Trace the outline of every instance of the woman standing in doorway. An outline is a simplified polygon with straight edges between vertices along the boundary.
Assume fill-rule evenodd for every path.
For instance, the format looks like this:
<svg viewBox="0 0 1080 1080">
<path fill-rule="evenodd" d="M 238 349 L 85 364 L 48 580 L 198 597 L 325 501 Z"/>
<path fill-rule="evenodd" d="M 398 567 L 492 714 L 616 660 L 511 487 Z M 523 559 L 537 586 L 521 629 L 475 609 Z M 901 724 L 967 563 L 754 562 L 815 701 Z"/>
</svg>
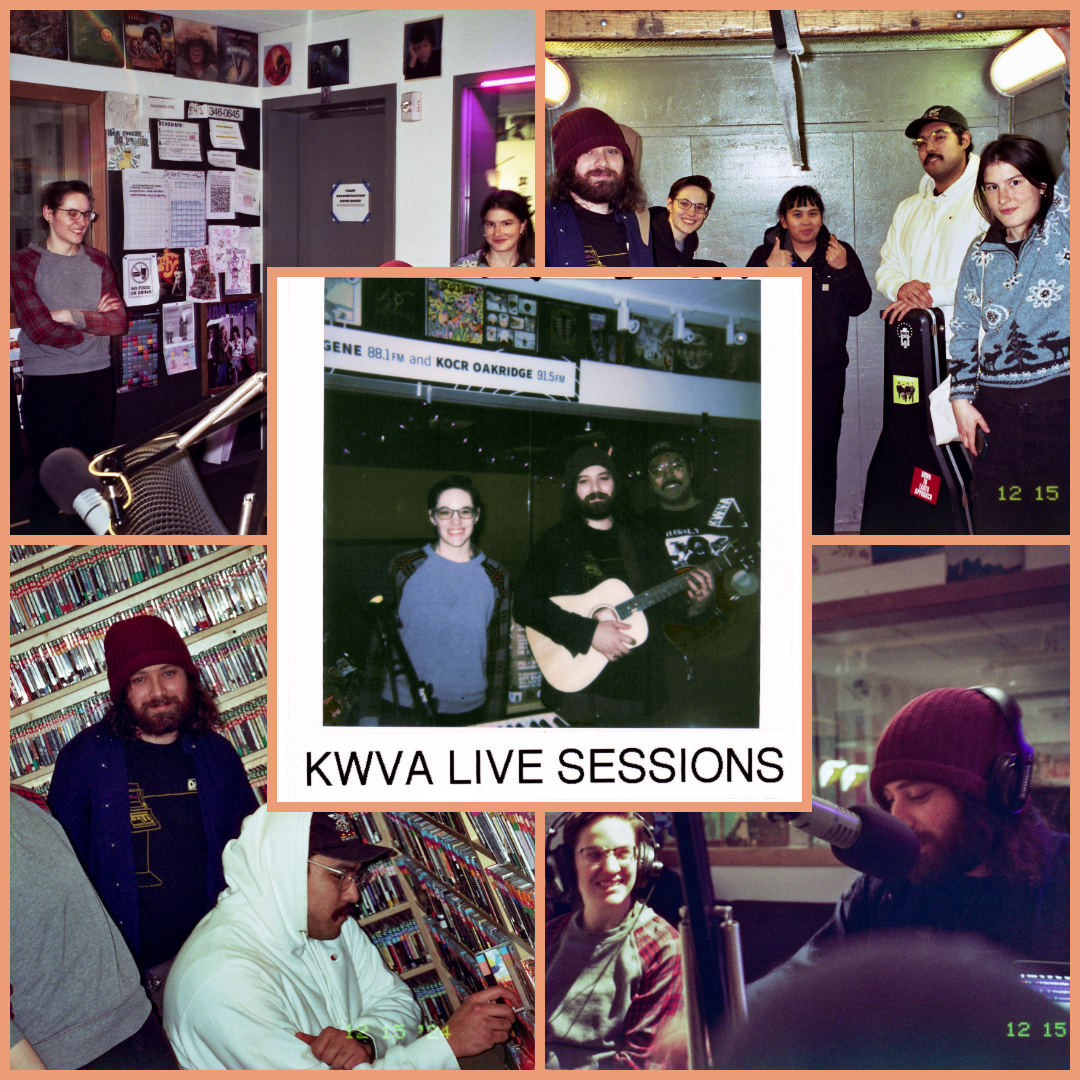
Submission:
<svg viewBox="0 0 1080 1080">
<path fill-rule="evenodd" d="M 95 217 L 90 186 L 79 180 L 53 182 L 44 189 L 42 213 L 48 232 L 44 245 L 32 244 L 11 256 L 11 285 L 14 308 L 20 326 L 19 345 L 25 374 L 22 413 L 35 479 L 31 508 L 32 519 L 47 532 L 55 531 L 55 507 L 37 480 L 39 467 L 49 452 L 72 445 L 91 457 L 108 447 L 112 434 L 115 394 L 108 339 L 127 331 L 127 313 L 116 284 L 113 269 L 105 253 L 82 243 Z"/>
<path fill-rule="evenodd" d="M 453 263 L 454 267 L 471 266 L 513 267 L 534 265 L 534 234 L 531 211 L 524 197 L 512 190 L 499 190 L 491 193 L 484 201 L 481 211 L 485 241 L 485 246 Z"/>
</svg>

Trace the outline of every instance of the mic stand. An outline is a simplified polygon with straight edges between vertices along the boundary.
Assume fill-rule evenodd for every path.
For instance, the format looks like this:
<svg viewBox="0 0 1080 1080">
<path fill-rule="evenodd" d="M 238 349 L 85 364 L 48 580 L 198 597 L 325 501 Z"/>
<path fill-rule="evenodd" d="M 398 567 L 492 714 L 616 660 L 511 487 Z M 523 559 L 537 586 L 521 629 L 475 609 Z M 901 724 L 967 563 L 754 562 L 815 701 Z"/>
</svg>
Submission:
<svg viewBox="0 0 1080 1080">
<path fill-rule="evenodd" d="M 397 674 L 404 674 L 415 707 L 419 708 L 427 720 L 434 720 L 437 715 L 431 684 L 421 681 L 399 635 L 400 619 L 396 614 L 389 615 L 383 607 L 383 598 L 380 594 L 369 602 L 375 607 L 376 628 L 382 649 L 384 667 L 388 671 L 392 697 L 395 708 L 399 705 L 397 691 Z"/>
<path fill-rule="evenodd" d="M 688 1021 L 689 1069 L 712 1069 L 726 1017 L 732 1023 L 746 1022 L 745 984 L 738 924 L 731 919 L 731 906 L 716 904 L 701 814 L 673 813 L 673 820 L 680 859 L 686 905 L 681 909 L 680 937 Z"/>
</svg>

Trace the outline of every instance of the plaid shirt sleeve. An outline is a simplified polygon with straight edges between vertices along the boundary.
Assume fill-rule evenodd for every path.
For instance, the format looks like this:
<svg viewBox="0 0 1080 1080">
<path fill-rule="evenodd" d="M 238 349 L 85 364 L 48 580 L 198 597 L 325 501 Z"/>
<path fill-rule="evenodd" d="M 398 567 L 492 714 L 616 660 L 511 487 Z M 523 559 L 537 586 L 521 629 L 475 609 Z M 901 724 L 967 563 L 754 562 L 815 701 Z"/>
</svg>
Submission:
<svg viewBox="0 0 1080 1080">
<path fill-rule="evenodd" d="M 14 308 L 20 327 L 35 343 L 60 348 L 69 348 L 83 342 L 83 332 L 75 327 L 54 321 L 36 291 L 35 278 L 41 255 L 29 248 L 16 252 L 11 259 L 11 289 Z"/>
<path fill-rule="evenodd" d="M 634 996 L 626 1017 L 623 1044 L 612 1063 L 611 1068 L 642 1070 L 652 1068 L 653 1049 L 666 1022 L 678 1013 L 682 1004 L 682 975 L 677 933 L 669 924 L 659 917 L 655 917 L 635 931 L 635 942 L 642 964 L 641 988 Z"/>
<path fill-rule="evenodd" d="M 124 303 L 119 293 L 112 266 L 105 254 L 97 249 L 86 247 L 86 253 L 101 270 L 101 298 L 115 298 L 119 303 L 118 309 L 105 313 L 97 311 L 86 311 L 81 313 L 85 322 L 85 332 L 95 336 L 116 336 L 126 332 L 128 325 L 128 317 Z"/>
</svg>

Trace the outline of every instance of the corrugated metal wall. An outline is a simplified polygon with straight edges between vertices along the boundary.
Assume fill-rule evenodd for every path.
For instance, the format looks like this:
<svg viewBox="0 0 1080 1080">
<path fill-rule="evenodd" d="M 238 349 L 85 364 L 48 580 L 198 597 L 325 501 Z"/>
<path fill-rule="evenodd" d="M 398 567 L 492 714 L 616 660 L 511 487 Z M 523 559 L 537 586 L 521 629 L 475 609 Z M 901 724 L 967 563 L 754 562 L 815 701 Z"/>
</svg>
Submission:
<svg viewBox="0 0 1080 1080">
<path fill-rule="evenodd" d="M 863 52 L 851 41 L 837 52 L 815 41 L 799 76 L 800 114 L 808 172 L 794 169 L 779 117 L 769 57 L 772 50 L 752 45 L 708 56 L 700 42 L 683 53 L 673 44 L 660 56 L 577 57 L 560 59 L 575 87 L 562 109 L 548 114 L 548 129 L 561 112 L 583 106 L 598 107 L 639 133 L 643 142 L 641 176 L 652 204 L 662 203 L 673 180 L 695 172 L 709 176 L 718 194 L 713 210 L 701 232 L 700 256 L 742 266 L 774 220 L 778 199 L 792 184 L 809 183 L 822 191 L 828 228 L 856 249 L 872 286 L 881 248 L 897 203 L 917 190 L 923 171 L 902 129 L 932 104 L 952 104 L 970 120 L 976 149 L 1009 128 L 1044 140 L 1054 160 L 1060 160 L 1066 125 L 1059 80 L 1038 88 L 1011 102 L 998 96 L 989 81 L 989 66 L 999 47 L 891 51 L 878 39 Z M 870 310 L 854 322 L 849 337 L 850 365 L 840 450 L 836 519 L 838 531 L 858 531 L 865 474 L 881 428 L 883 330 L 878 313 L 888 301 L 877 293 Z"/>
</svg>

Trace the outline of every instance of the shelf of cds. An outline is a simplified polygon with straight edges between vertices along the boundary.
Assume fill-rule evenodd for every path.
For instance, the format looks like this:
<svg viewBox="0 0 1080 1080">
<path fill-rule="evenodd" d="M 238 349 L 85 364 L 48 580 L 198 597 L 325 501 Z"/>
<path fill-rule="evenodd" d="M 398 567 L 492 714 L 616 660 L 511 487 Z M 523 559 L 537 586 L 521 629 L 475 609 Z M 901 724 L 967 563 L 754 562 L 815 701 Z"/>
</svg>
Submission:
<svg viewBox="0 0 1080 1080">
<path fill-rule="evenodd" d="M 87 546 L 13 546 L 10 551 L 10 778 L 46 792 L 58 752 L 75 734 L 101 720 L 110 703 L 103 640 L 110 624 L 136 615 L 153 614 L 170 622 L 184 639 L 210 693 L 215 697 L 222 720 L 221 732 L 241 754 L 250 782 L 262 801 L 266 801 L 267 608 L 267 557 L 263 546 L 177 545 L 101 545 Z"/>
<path fill-rule="evenodd" d="M 507 1054 L 517 1068 L 534 1068 L 534 950 L 535 946 L 534 869 L 534 814 L 521 812 L 459 813 L 384 812 L 356 814 L 370 841 L 392 848 L 396 854 L 364 882 L 358 907 L 359 921 L 390 967 L 408 982 L 428 1022 L 443 1025 L 467 995 L 498 984 L 514 991 L 528 1011 L 519 1017 L 507 1045 Z"/>
</svg>

